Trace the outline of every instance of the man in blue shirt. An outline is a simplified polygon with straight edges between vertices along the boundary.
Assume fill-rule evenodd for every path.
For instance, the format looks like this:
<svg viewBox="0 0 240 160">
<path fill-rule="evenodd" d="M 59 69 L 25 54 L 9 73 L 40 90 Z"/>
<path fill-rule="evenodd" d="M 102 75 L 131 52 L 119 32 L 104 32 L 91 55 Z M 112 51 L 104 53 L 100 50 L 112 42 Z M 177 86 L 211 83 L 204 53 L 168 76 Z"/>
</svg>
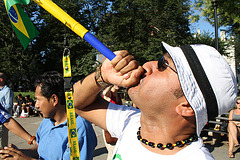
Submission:
<svg viewBox="0 0 240 160">
<path fill-rule="evenodd" d="M 10 114 L 12 113 L 13 101 L 14 94 L 12 90 L 8 87 L 7 88 L 6 81 L 6 75 L 4 73 L 0 72 L 0 103 L 6 111 Z M 4 125 L 0 125 L 0 147 L 3 147 L 8 145 L 8 130 Z"/>
<path fill-rule="evenodd" d="M 19 157 L 23 159 L 31 159 L 35 158 L 47 160 L 70 160 L 70 156 L 68 138 L 67 119 L 66 104 L 65 106 L 64 82 L 63 78 L 61 74 L 57 72 L 47 72 L 40 76 L 36 81 L 36 87 L 35 94 L 36 102 L 35 106 L 43 115 L 44 119 L 40 125 L 37 131 L 37 146 L 30 149 L 17 151 L 19 150 L 9 147 L 3 149 L 0 153 L 5 153 L 13 159 L 18 159 Z M 92 160 L 94 150 L 97 144 L 96 136 L 90 122 L 77 115 L 76 116 L 77 127 L 79 147 L 81 160 Z M 2 159 L 7 158 L 3 154 L 1 157 Z M 38 154 L 38 157 L 35 156 Z"/>
</svg>

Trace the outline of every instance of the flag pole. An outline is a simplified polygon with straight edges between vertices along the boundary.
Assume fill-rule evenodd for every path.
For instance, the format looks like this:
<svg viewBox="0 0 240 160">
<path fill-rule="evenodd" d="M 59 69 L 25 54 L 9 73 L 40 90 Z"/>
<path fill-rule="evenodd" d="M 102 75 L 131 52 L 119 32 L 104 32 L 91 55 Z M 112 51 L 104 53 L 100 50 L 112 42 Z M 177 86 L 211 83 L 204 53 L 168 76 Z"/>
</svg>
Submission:
<svg viewBox="0 0 240 160">
<path fill-rule="evenodd" d="M 110 60 L 112 60 L 115 56 L 115 54 L 110 50 L 95 37 L 84 27 L 70 16 L 53 2 L 50 0 L 32 0 L 40 6 L 42 7 L 56 18 L 62 22 L 62 23 L 68 27 L 78 35 L 85 40 L 101 53 L 107 58 Z"/>
</svg>

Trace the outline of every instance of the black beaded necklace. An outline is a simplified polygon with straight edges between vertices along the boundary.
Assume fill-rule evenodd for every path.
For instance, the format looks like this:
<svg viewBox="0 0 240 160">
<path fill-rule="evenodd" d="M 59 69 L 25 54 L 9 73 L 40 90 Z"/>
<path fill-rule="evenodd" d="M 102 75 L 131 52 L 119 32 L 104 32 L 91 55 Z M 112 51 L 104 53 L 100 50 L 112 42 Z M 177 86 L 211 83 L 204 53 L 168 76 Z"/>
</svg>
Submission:
<svg viewBox="0 0 240 160">
<path fill-rule="evenodd" d="M 181 141 L 177 141 L 175 144 L 169 143 L 168 143 L 165 145 L 164 145 L 161 143 L 156 144 L 152 142 L 148 142 L 148 140 L 142 138 L 141 135 L 141 127 L 139 127 L 137 134 L 137 139 L 143 143 L 144 144 L 149 146 L 153 148 L 158 148 L 163 150 L 163 149 L 167 148 L 171 150 L 172 149 L 177 146 L 179 147 L 183 147 L 186 144 L 190 144 L 190 143 L 198 140 L 198 136 L 195 134 L 192 135 L 187 139 Z"/>
</svg>

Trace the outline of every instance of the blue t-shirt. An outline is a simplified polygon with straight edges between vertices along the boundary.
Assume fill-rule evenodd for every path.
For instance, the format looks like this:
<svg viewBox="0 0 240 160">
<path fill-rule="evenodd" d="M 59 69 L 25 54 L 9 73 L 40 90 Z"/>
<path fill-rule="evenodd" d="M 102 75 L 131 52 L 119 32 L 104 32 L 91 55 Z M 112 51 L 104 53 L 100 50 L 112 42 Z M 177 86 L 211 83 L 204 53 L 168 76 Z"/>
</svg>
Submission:
<svg viewBox="0 0 240 160">
<path fill-rule="evenodd" d="M 7 111 L 11 111 L 13 104 L 14 93 L 13 92 L 10 88 L 5 85 L 4 87 L 0 89 L 0 103 Z"/>
<path fill-rule="evenodd" d="M 6 111 L 4 107 L 0 104 L 0 124 L 3 124 L 7 119 L 11 118 L 11 115 Z"/>
<path fill-rule="evenodd" d="M 70 160 L 70 155 L 69 148 L 68 137 L 67 120 L 63 123 L 56 126 L 54 126 L 54 122 L 51 119 L 45 118 L 40 125 L 40 126 L 37 131 L 37 137 L 38 149 L 39 159 L 50 160 Z M 78 138 L 80 154 L 80 159 L 83 160 L 92 160 L 94 150 L 97 144 L 97 141 L 95 133 L 90 122 L 81 117 L 77 115 L 76 114 L 77 130 Z"/>
</svg>

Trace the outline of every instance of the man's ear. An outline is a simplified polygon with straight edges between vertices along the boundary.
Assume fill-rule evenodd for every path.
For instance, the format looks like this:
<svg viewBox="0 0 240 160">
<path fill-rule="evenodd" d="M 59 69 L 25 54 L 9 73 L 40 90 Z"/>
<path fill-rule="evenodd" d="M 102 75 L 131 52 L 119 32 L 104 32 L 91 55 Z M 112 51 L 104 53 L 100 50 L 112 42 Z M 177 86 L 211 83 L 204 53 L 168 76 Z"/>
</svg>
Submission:
<svg viewBox="0 0 240 160">
<path fill-rule="evenodd" d="M 181 103 L 176 107 L 176 111 L 179 115 L 184 116 L 194 116 L 194 112 L 192 108 L 188 102 L 186 101 Z"/>
<path fill-rule="evenodd" d="M 51 97 L 52 104 L 55 106 L 57 105 L 59 100 L 57 95 L 53 94 Z"/>
</svg>

